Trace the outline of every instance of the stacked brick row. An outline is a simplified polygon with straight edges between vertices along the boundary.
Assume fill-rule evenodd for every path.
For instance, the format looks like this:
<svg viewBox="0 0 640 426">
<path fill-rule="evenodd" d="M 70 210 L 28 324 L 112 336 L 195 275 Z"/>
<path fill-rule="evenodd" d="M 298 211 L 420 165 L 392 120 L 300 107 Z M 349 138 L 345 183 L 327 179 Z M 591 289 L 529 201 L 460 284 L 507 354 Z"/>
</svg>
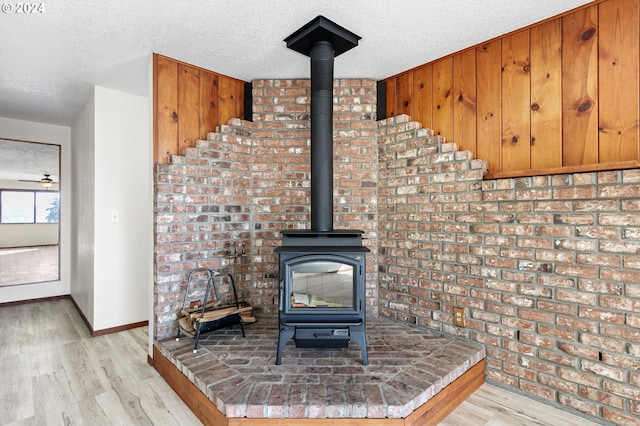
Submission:
<svg viewBox="0 0 640 426">
<path fill-rule="evenodd" d="M 619 424 L 639 424 L 640 413 L 640 170 L 609 171 L 482 181 L 485 163 L 471 158 L 468 152 L 459 152 L 455 144 L 447 143 L 404 115 L 380 122 L 380 197 L 380 273 L 379 314 L 487 344 L 488 380 L 521 390 L 529 395 Z M 466 328 L 453 326 L 453 307 L 465 308 Z"/>
</svg>

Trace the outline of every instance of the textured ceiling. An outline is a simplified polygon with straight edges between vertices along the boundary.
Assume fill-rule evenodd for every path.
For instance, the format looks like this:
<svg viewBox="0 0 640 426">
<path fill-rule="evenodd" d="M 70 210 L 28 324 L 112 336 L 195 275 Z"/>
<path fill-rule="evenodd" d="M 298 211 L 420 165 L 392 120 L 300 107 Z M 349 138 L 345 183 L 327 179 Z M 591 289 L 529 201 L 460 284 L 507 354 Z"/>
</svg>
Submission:
<svg viewBox="0 0 640 426">
<path fill-rule="evenodd" d="M 38 181 L 48 173 L 55 183 L 59 182 L 59 178 L 58 174 L 59 168 L 58 160 L 60 147 L 56 145 L 52 145 L 0 139 L 0 180 L 9 180 L 13 181 L 22 180 L 29 180 Z"/>
<path fill-rule="evenodd" d="M 283 39 L 318 15 L 322 15 L 362 37 L 358 47 L 336 58 L 335 77 L 359 77 L 381 79 L 577 7 L 592 0 L 396 0 L 271 0 L 209 0 L 171 1 L 165 0 L 105 1 L 52 0 L 41 2 L 43 9 L 29 14 L 17 13 L 18 2 L 4 2 L 0 20 L 0 116 L 70 126 L 80 109 L 86 102 L 93 86 L 97 85 L 147 96 L 149 91 L 149 56 L 154 52 L 246 81 L 262 78 L 308 78 L 309 58 L 286 48 Z"/>
</svg>

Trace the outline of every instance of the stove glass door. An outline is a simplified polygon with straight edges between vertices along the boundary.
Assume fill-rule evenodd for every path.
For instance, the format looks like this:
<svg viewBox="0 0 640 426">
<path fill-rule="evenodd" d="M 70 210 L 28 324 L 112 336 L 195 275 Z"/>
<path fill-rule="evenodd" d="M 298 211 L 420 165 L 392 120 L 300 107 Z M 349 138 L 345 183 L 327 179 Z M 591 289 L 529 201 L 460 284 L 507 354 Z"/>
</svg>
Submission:
<svg viewBox="0 0 640 426">
<path fill-rule="evenodd" d="M 322 308 L 326 309 L 337 308 L 354 309 L 354 265 L 325 259 L 290 264 L 287 269 L 289 282 L 289 302 L 292 310 L 304 308 Z"/>
</svg>

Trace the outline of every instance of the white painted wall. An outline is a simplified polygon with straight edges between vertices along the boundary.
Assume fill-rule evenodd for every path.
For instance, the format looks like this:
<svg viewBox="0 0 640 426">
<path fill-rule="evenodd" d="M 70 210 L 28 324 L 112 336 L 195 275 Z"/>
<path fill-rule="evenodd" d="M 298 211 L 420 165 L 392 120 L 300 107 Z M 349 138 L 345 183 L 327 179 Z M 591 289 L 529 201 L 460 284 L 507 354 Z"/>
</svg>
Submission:
<svg viewBox="0 0 640 426">
<path fill-rule="evenodd" d="M 71 170 L 71 128 L 64 126 L 59 126 L 0 117 L 0 137 L 4 138 L 47 143 L 61 145 L 61 181 L 60 242 L 61 246 L 60 273 L 60 280 L 51 282 L 30 284 L 6 287 L 0 287 L 0 303 L 65 295 L 70 294 L 71 271 L 70 267 L 71 249 L 71 220 L 72 202 L 71 189 L 72 185 Z"/>
<path fill-rule="evenodd" d="M 73 148 L 72 167 L 73 182 L 72 195 L 74 202 L 72 240 L 72 263 L 71 294 L 88 322 L 93 326 L 94 322 L 94 235 L 95 198 L 95 96 L 92 94 L 78 115 L 72 127 L 72 144 Z"/>
<path fill-rule="evenodd" d="M 58 242 L 58 224 L 54 223 L 40 223 L 36 224 L 0 224 L 0 248 L 15 247 L 29 247 L 45 245 L 56 245 Z"/>
<path fill-rule="evenodd" d="M 95 255 L 94 263 L 95 303 L 94 329 L 98 330 L 148 320 L 148 288 L 153 284 L 149 266 L 153 260 L 153 185 L 150 172 L 152 165 L 149 147 L 151 141 L 149 119 L 148 98 L 102 87 L 95 87 L 95 94 Z"/>
<path fill-rule="evenodd" d="M 74 197 L 78 200 L 78 208 L 74 210 L 75 233 L 74 276 L 72 282 L 72 295 L 95 332 L 97 331 L 148 320 L 149 290 L 152 285 L 153 237 L 153 191 L 149 100 L 145 97 L 97 86 L 73 127 L 73 145 L 74 151 L 73 168 L 75 179 Z"/>
</svg>

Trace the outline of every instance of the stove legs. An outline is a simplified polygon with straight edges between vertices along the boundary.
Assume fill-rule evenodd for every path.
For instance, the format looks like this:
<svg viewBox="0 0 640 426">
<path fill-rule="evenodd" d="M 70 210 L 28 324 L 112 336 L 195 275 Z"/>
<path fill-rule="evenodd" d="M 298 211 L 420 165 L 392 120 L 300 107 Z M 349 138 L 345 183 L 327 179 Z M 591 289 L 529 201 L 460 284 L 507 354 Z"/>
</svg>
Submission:
<svg viewBox="0 0 640 426">
<path fill-rule="evenodd" d="M 357 326 L 349 327 L 350 332 L 350 336 L 356 341 L 358 345 L 361 349 L 362 357 L 362 362 L 364 366 L 368 365 L 368 357 L 367 350 L 365 333 L 364 328 L 364 323 L 363 325 Z"/>
<path fill-rule="evenodd" d="M 282 357 L 282 353 L 286 345 L 296 334 L 296 326 L 290 325 L 280 324 L 279 329 L 278 345 L 276 359 L 276 365 L 281 365 Z M 354 326 L 348 326 L 349 332 L 349 336 L 357 343 L 361 350 L 362 356 L 362 362 L 364 366 L 368 365 L 368 358 L 366 342 L 365 329 L 364 324 Z M 322 347 L 320 344 L 318 347 Z M 330 330 L 331 328 L 326 329 Z"/>
<path fill-rule="evenodd" d="M 292 339 L 295 333 L 295 326 L 289 326 L 280 324 L 279 329 L 279 333 L 277 353 L 276 360 L 276 365 L 281 365 L 281 358 L 282 352 L 284 348 L 288 341 Z"/>
</svg>

